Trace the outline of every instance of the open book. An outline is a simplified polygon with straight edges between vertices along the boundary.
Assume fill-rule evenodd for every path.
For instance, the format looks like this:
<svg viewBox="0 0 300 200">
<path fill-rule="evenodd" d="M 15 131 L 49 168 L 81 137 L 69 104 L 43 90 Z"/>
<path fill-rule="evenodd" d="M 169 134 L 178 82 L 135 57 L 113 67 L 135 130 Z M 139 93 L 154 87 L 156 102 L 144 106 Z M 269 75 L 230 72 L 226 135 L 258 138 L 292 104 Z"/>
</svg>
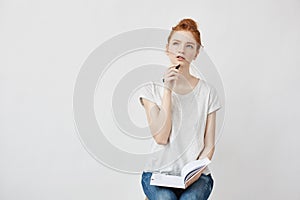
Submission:
<svg viewBox="0 0 300 200">
<path fill-rule="evenodd" d="M 179 176 L 169 175 L 157 173 L 153 173 L 151 177 L 150 184 L 151 185 L 161 186 L 168 187 L 181 188 L 185 189 L 198 179 L 205 168 L 211 161 L 210 161 L 207 157 L 200 160 L 195 160 L 186 164 L 182 169 L 181 171 L 181 175 Z"/>
</svg>

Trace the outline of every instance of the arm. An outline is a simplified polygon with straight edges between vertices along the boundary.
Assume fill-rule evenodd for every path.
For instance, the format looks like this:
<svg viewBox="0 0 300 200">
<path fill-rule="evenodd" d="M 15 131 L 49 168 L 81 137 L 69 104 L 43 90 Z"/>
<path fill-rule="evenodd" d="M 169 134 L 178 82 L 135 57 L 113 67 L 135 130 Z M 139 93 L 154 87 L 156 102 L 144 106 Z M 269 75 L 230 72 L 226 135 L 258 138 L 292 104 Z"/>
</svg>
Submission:
<svg viewBox="0 0 300 200">
<path fill-rule="evenodd" d="M 197 159 L 201 159 L 207 157 L 211 160 L 213 156 L 215 148 L 215 135 L 216 117 L 216 111 L 215 111 L 207 115 L 207 121 L 205 130 L 204 141 L 204 147 Z"/>
<path fill-rule="evenodd" d="M 171 131 L 171 124 L 172 126 L 171 117 L 172 119 L 171 112 L 171 99 L 172 91 L 168 89 L 165 89 L 164 92 L 162 100 L 162 105 L 161 109 L 154 103 L 146 99 L 142 98 L 142 102 L 145 109 L 146 114 L 148 123 L 153 137 L 157 144 L 167 144 L 168 142 Z"/>
</svg>

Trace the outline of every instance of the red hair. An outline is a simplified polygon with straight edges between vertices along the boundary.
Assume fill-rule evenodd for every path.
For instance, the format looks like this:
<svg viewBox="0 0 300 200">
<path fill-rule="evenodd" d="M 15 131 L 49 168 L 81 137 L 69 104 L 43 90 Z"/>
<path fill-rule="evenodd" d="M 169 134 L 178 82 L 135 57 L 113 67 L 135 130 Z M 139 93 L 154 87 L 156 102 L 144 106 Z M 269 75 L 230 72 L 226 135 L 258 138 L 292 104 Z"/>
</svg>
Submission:
<svg viewBox="0 0 300 200">
<path fill-rule="evenodd" d="M 195 39 L 197 43 L 197 50 L 199 50 L 200 46 L 202 46 L 200 34 L 200 30 L 199 32 L 197 24 L 194 20 L 187 18 L 186 19 L 182 19 L 175 27 L 172 27 L 172 30 L 168 38 L 168 44 L 170 41 L 170 39 L 174 32 L 177 31 L 187 31 L 191 32 Z"/>
</svg>

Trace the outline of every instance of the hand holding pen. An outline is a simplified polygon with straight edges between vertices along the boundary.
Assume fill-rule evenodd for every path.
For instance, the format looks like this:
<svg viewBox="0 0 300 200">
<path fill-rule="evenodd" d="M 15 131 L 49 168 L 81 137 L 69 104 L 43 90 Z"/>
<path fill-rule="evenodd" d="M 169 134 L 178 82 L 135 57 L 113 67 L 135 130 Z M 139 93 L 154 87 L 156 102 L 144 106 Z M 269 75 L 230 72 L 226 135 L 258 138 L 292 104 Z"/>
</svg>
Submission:
<svg viewBox="0 0 300 200">
<path fill-rule="evenodd" d="M 167 88 L 172 89 L 173 89 L 174 85 L 174 83 L 177 79 L 178 81 L 179 75 L 179 70 L 180 64 L 177 64 L 179 65 L 169 67 L 164 75 L 163 80 L 165 86 L 167 86 Z"/>
</svg>

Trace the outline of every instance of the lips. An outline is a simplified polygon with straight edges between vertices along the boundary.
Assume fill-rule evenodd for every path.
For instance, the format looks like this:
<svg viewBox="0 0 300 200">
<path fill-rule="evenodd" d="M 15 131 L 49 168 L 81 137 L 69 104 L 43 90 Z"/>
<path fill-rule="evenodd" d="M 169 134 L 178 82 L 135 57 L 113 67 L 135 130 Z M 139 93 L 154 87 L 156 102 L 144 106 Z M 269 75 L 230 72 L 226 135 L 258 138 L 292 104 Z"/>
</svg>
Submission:
<svg viewBox="0 0 300 200">
<path fill-rule="evenodd" d="M 180 56 L 175 57 L 179 60 L 185 60 L 185 58 L 181 56 Z"/>
</svg>

